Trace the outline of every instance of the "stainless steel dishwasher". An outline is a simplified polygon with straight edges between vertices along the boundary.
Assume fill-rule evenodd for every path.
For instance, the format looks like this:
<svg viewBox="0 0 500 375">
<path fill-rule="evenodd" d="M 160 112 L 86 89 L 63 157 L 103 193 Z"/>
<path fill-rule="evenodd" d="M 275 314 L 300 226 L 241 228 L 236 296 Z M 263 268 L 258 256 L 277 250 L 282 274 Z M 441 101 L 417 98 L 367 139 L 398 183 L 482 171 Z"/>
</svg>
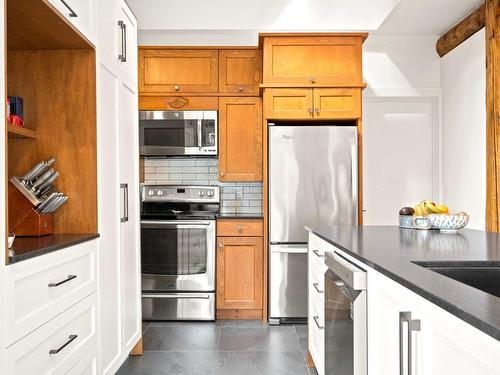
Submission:
<svg viewBox="0 0 500 375">
<path fill-rule="evenodd" d="M 328 269 L 325 275 L 325 375 L 367 375 L 367 283 L 366 272 L 335 252 L 326 252 L 325 259 Z"/>
</svg>

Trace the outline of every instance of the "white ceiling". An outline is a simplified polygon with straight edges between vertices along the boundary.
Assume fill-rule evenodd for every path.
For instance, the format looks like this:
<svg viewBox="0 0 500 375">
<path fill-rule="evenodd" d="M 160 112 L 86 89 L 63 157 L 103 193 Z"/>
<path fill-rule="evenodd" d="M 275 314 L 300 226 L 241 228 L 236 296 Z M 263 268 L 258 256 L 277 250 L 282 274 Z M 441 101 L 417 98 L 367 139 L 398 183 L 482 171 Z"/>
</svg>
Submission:
<svg viewBox="0 0 500 375">
<path fill-rule="evenodd" d="M 185 39 L 201 40 L 201 44 L 210 44 L 217 38 L 225 40 L 233 38 L 235 44 L 256 44 L 258 32 L 273 31 L 368 31 L 386 35 L 430 35 L 439 36 L 479 6 L 485 0 L 211 0 L 126 0 L 138 19 L 141 40 L 147 45 L 150 38 L 153 45 L 164 39 L 165 44 L 175 43 L 176 38 Z"/>
<path fill-rule="evenodd" d="M 441 36 L 459 21 L 469 14 L 483 3 L 485 0 L 401 0 L 392 12 L 382 24 L 377 33 L 392 35 L 406 34 L 413 35 L 432 35 Z"/>
<path fill-rule="evenodd" d="M 139 20 L 139 30 L 242 30 L 265 31 L 310 31 L 367 30 L 376 30 L 400 0 L 244 0 L 126 0 Z"/>
</svg>

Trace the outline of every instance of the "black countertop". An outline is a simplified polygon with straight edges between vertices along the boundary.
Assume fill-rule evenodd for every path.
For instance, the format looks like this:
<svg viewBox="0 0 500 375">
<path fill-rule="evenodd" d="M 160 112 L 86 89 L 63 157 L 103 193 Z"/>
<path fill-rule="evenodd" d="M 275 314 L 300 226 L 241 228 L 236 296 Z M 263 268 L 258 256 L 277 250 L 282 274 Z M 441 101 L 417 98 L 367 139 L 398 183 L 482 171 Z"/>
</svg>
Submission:
<svg viewBox="0 0 500 375">
<path fill-rule="evenodd" d="M 16 237 L 13 245 L 9 252 L 9 264 L 12 264 L 56 251 L 65 248 L 98 238 L 100 234 L 55 234 L 39 237 Z"/>
<path fill-rule="evenodd" d="M 217 216 L 218 219 L 263 219 L 263 214 L 240 213 L 219 213 Z"/>
<path fill-rule="evenodd" d="M 344 251 L 349 255 L 402 285 L 496 339 L 500 341 L 500 298 L 429 270 L 412 262 L 420 262 L 432 265 L 435 262 L 446 262 L 449 266 L 471 265 L 500 267 L 500 234 L 475 230 L 464 230 L 454 234 L 447 234 L 436 231 L 423 231 L 387 226 L 368 226 L 350 227 L 322 226 L 310 228 L 311 232 Z"/>
</svg>

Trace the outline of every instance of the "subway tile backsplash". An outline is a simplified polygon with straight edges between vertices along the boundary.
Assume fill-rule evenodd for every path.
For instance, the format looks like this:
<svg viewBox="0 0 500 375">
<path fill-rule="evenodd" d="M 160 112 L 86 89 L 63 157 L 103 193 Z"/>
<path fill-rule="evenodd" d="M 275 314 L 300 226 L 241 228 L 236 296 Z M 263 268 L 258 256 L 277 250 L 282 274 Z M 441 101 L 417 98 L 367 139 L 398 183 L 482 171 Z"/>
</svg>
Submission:
<svg viewBox="0 0 500 375">
<path fill-rule="evenodd" d="M 221 213 L 237 213 L 262 214 L 262 183 L 258 182 L 248 182 L 222 183 L 218 181 L 218 159 L 201 159 L 187 158 L 165 159 L 150 159 L 146 158 L 144 163 L 145 173 L 144 184 L 194 185 L 215 185 L 220 186 L 221 198 Z"/>
</svg>

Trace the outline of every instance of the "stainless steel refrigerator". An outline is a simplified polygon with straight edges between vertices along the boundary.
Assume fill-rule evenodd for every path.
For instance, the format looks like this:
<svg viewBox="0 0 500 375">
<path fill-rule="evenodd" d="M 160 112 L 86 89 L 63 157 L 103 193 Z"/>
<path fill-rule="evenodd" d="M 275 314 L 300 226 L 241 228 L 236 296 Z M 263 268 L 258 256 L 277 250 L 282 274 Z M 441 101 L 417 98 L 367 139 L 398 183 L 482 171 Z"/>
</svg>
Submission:
<svg viewBox="0 0 500 375">
<path fill-rule="evenodd" d="M 269 315 L 271 324 L 278 324 L 283 321 L 299 320 L 307 316 L 307 244 L 308 236 L 305 226 L 328 225 L 358 225 L 358 204 L 357 200 L 358 182 L 357 130 L 355 126 L 303 125 L 295 126 L 285 123 L 269 125 L 269 252 Z"/>
</svg>

